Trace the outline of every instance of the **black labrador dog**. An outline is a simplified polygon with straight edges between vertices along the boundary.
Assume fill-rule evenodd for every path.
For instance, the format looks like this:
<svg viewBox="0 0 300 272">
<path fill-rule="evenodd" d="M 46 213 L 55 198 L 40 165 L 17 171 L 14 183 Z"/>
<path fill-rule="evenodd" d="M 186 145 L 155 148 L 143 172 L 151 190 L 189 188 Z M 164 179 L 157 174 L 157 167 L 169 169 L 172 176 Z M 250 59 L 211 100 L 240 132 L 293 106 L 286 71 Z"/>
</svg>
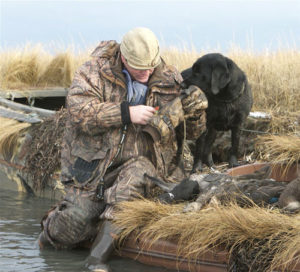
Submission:
<svg viewBox="0 0 300 272">
<path fill-rule="evenodd" d="M 213 167 L 214 163 L 212 157 L 212 146 L 215 140 L 217 131 L 224 131 L 231 130 L 231 150 L 229 156 L 229 167 L 231 168 L 239 165 L 237 161 L 241 128 L 251 109 L 253 102 L 252 92 L 245 73 L 230 59 L 218 53 L 211 53 L 203 56 L 196 61 L 191 68 L 187 69 L 182 72 L 183 81 L 181 85 L 183 88 L 187 88 L 191 85 L 195 85 L 202 89 L 208 100 L 208 107 L 206 111 L 207 121 L 206 125 L 207 129 L 196 141 L 196 147 L 194 163 L 192 173 L 202 169 L 202 163 L 204 163 L 209 167 Z"/>
</svg>

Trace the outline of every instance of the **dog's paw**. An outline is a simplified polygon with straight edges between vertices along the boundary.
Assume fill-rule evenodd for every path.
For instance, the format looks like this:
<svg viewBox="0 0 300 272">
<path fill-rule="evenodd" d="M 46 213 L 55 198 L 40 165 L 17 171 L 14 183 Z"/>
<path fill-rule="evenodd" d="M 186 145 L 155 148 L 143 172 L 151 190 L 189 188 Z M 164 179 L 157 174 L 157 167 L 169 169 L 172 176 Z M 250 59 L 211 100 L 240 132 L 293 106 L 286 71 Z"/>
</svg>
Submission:
<svg viewBox="0 0 300 272">
<path fill-rule="evenodd" d="M 184 213 L 189 212 L 194 212 L 200 210 L 202 207 L 201 203 L 197 202 L 192 202 L 188 204 L 184 207 L 183 211 Z"/>
<path fill-rule="evenodd" d="M 201 161 L 197 161 L 199 162 L 194 163 L 191 173 L 192 174 L 199 172 L 202 172 L 203 170 L 202 162 Z"/>
<path fill-rule="evenodd" d="M 237 159 L 236 156 L 232 155 L 231 155 L 229 159 L 229 163 L 228 167 L 231 168 L 237 167 L 241 165 L 239 164 Z"/>
</svg>

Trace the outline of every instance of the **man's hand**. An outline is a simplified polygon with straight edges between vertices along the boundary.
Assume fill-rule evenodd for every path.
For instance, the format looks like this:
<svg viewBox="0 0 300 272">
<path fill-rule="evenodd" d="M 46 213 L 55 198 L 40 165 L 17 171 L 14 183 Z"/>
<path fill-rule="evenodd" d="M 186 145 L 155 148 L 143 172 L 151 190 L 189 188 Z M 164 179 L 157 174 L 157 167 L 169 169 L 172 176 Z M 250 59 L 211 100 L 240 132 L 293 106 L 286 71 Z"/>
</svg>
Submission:
<svg viewBox="0 0 300 272">
<path fill-rule="evenodd" d="M 139 105 L 135 106 L 129 106 L 130 118 L 132 123 L 146 125 L 151 118 L 155 112 L 156 110 L 154 107 L 142 105 Z"/>
<path fill-rule="evenodd" d="M 203 91 L 199 88 L 196 86 L 192 85 L 187 89 L 182 91 L 187 94 L 189 94 L 184 98 L 182 100 L 182 104 L 186 119 L 191 117 L 194 118 L 198 119 L 199 115 L 201 115 L 204 110 L 208 107 L 208 102 L 206 97 Z"/>
</svg>

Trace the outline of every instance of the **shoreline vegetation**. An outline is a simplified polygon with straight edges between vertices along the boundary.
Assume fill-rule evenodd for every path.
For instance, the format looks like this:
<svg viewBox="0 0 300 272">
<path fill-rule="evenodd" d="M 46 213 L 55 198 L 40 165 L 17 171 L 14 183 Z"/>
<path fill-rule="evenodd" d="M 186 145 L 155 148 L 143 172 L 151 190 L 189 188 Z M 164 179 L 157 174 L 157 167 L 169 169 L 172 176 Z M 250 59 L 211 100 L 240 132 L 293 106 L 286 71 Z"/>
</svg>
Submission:
<svg viewBox="0 0 300 272">
<path fill-rule="evenodd" d="M 271 52 L 256 53 L 249 51 L 244 51 L 236 47 L 232 47 L 225 55 L 235 61 L 241 69 L 245 72 L 252 87 L 254 98 L 254 102 L 253 111 L 292 112 L 299 111 L 300 99 L 300 51 L 290 49 Z M 55 87 L 61 87 L 68 88 L 71 84 L 74 73 L 81 64 L 90 59 L 90 54 L 94 48 L 87 49 L 76 53 L 73 49 L 68 49 L 52 54 L 46 51 L 42 45 L 27 45 L 23 47 L 15 49 L 0 51 L 0 90 L 14 90 L 39 89 Z M 162 49 L 162 57 L 169 64 L 173 65 L 180 71 L 185 69 L 191 67 L 196 59 L 208 52 L 199 52 L 194 49 L 182 49 L 174 47 Z"/>
</svg>

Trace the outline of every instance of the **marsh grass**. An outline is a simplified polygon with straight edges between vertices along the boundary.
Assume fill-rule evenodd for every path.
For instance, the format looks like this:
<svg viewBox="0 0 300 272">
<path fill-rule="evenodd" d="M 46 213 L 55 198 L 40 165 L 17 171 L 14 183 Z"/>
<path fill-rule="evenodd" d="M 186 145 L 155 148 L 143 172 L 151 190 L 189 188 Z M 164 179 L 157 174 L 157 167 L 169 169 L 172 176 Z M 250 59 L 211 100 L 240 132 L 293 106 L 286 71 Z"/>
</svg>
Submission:
<svg viewBox="0 0 300 272">
<path fill-rule="evenodd" d="M 18 121 L 6 118 L 0 117 L 0 132 L 1 130 L 0 139 L 0 154 L 2 154 L 4 158 L 10 160 L 13 155 L 15 152 L 18 146 L 18 140 L 20 136 L 26 128 L 30 127 L 30 124 L 26 123 L 18 122 Z"/>
<path fill-rule="evenodd" d="M 246 73 L 251 84 L 254 96 L 254 105 L 252 110 L 258 110 L 270 112 L 294 112 L 299 110 L 300 100 L 300 52 L 292 49 L 274 52 L 254 53 L 250 51 L 243 51 L 238 48 L 233 46 L 226 55 L 234 60 Z M 66 50 L 51 54 L 44 49 L 42 45 L 27 45 L 22 48 L 0 51 L 0 90 L 54 87 L 66 87 L 70 86 L 75 70 L 83 63 L 89 59 L 92 48 L 88 48 L 83 51 L 75 51 L 72 46 Z M 173 65 L 180 71 L 192 66 L 196 59 L 206 53 L 203 51 L 199 52 L 191 46 L 191 49 L 171 47 L 162 50 L 163 59 L 169 64 Z"/>
<path fill-rule="evenodd" d="M 292 266 L 300 259 L 299 254 L 300 230 L 299 215 L 295 216 L 290 216 L 281 214 L 276 210 L 255 206 L 247 208 L 241 208 L 234 202 L 228 205 L 224 206 L 216 204 L 210 206 L 197 212 L 181 213 L 183 205 L 165 205 L 148 200 L 136 200 L 129 202 L 122 202 L 118 204 L 118 211 L 115 216 L 115 224 L 123 230 L 120 236 L 120 241 L 126 238 L 129 234 L 133 233 L 136 239 L 143 237 L 154 243 L 160 239 L 174 241 L 177 245 L 178 254 L 191 260 L 196 258 L 203 253 L 214 249 L 219 250 L 220 246 L 227 248 L 230 254 L 241 246 L 248 251 L 255 251 L 253 255 L 256 260 L 248 260 L 251 265 L 263 264 L 267 269 L 266 271 L 271 271 L 276 268 L 281 267 L 284 271 Z"/>
<path fill-rule="evenodd" d="M 73 49 L 71 48 L 62 52 L 51 54 L 45 50 L 42 45 L 27 45 L 22 48 L 13 49 L 0 52 L 0 89 L 5 90 L 10 90 L 15 89 L 19 90 L 52 87 L 69 87 L 71 83 L 75 70 L 88 59 L 89 52 L 79 52 L 75 54 Z"/>
<path fill-rule="evenodd" d="M 244 52 L 237 50 L 229 53 L 229 57 L 233 59 L 245 72 L 252 87 L 254 99 L 253 110 L 261 110 L 276 113 L 283 113 L 299 111 L 300 99 L 300 52 L 291 50 L 271 53 L 266 52 L 266 53 L 257 55 Z"/>
<path fill-rule="evenodd" d="M 258 150 L 262 150 L 262 159 L 265 161 L 271 161 L 275 163 L 285 164 L 287 168 L 291 166 L 295 163 L 300 162 L 300 137 L 292 134 L 290 135 L 283 135 L 279 136 L 275 135 L 267 135 L 258 137 L 256 144 Z"/>
</svg>

